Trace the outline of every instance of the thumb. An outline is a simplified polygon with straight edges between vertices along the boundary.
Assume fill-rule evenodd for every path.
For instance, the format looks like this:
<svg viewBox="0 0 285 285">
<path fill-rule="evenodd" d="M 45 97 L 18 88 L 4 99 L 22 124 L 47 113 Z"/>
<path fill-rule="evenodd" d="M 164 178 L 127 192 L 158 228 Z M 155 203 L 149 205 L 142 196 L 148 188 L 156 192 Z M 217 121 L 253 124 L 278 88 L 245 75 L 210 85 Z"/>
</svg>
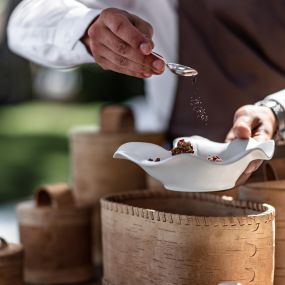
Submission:
<svg viewBox="0 0 285 285">
<path fill-rule="evenodd" d="M 233 128 L 234 137 L 242 139 L 247 139 L 251 137 L 252 135 L 252 131 L 254 124 L 254 118 L 250 116 L 244 115 L 239 117 L 238 117 L 234 123 Z"/>
</svg>

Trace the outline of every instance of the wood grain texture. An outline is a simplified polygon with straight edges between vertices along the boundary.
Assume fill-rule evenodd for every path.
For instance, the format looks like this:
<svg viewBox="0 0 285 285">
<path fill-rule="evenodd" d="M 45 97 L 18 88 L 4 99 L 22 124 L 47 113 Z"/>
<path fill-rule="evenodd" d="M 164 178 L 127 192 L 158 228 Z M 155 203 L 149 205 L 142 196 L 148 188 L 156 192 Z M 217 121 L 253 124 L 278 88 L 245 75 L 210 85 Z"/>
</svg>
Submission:
<svg viewBox="0 0 285 285">
<path fill-rule="evenodd" d="M 258 183 L 251 183 L 246 185 L 239 188 L 239 196 L 241 200 L 248 200 L 258 202 L 263 202 L 268 203 L 274 206 L 276 210 L 276 241 L 275 270 L 274 285 L 285 285 L 285 206 L 285 180 L 279 180 L 277 181 L 270 181 Z"/>
<path fill-rule="evenodd" d="M 203 285 L 216 284 L 225 281 L 233 281 L 240 282 L 244 285 L 273 285 L 274 257 L 274 210 L 270 205 L 243 202 L 221 198 L 215 195 L 190 193 L 179 193 L 163 191 L 145 191 L 113 195 L 101 200 L 103 231 L 104 275 L 105 284 L 120 285 L 157 285 L 161 284 L 168 285 L 196 284 Z"/>
</svg>

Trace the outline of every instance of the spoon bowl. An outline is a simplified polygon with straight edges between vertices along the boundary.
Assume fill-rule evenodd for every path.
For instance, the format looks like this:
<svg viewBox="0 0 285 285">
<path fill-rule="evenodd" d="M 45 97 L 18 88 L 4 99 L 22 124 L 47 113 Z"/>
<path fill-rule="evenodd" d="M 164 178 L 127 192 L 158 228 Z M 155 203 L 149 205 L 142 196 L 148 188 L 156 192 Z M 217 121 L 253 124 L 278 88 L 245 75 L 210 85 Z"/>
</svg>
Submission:
<svg viewBox="0 0 285 285">
<path fill-rule="evenodd" d="M 166 63 L 166 65 L 172 73 L 176 74 L 177 75 L 189 77 L 197 76 L 198 74 L 197 70 L 194 69 L 190 67 L 175 63 Z"/>
<path fill-rule="evenodd" d="M 182 76 L 190 77 L 197 76 L 199 72 L 191 67 L 190 67 L 176 63 L 171 63 L 167 62 L 164 58 L 155 52 L 152 52 L 152 56 L 153 55 L 160 59 L 164 61 L 168 69 L 173 73 L 177 75 Z"/>
</svg>

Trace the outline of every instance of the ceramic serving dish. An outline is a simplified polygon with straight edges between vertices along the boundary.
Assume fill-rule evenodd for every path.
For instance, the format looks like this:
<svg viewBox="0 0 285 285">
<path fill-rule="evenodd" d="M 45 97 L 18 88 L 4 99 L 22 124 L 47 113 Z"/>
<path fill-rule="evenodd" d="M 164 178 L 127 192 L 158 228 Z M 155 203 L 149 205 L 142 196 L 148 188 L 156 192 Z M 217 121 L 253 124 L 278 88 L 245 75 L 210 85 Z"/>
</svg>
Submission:
<svg viewBox="0 0 285 285">
<path fill-rule="evenodd" d="M 124 144 L 115 152 L 114 158 L 127 159 L 137 164 L 150 175 L 164 184 L 164 187 L 169 190 L 193 192 L 198 192 L 219 191 L 229 189 L 234 187 L 237 180 L 252 160 L 268 160 L 272 158 L 274 152 L 275 144 L 273 140 L 265 142 L 259 142 L 254 139 L 243 140 L 237 139 L 229 143 L 219 143 L 198 136 L 178 138 L 174 142 L 174 147 L 181 138 L 186 141 L 190 141 L 193 146 L 194 154 L 186 153 L 173 156 L 171 152 L 155 144 L 139 142 L 132 142 Z M 220 161 L 211 161 L 207 158 L 217 156 L 222 159 Z M 161 161 L 155 161 L 158 157 Z M 149 161 L 150 157 L 154 161 Z"/>
</svg>

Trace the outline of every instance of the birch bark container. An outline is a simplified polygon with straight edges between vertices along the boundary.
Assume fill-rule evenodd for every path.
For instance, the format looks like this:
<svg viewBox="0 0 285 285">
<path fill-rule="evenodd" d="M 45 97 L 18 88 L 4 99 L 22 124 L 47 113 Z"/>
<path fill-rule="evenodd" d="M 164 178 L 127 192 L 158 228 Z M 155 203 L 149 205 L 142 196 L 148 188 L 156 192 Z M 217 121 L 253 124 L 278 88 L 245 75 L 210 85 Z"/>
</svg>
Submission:
<svg viewBox="0 0 285 285">
<path fill-rule="evenodd" d="M 146 285 L 161 284 L 168 285 L 197 284 L 201 285 L 218 284 L 226 281 L 239 282 L 244 285 L 273 285 L 274 257 L 274 208 L 266 204 L 243 202 L 215 195 L 205 194 L 159 191 L 136 191 L 131 193 L 110 195 L 101 200 L 103 235 L 104 273 L 103 285 L 131 285 L 135 284 Z"/>
<path fill-rule="evenodd" d="M 163 143 L 164 137 L 162 134 L 148 133 L 136 133 L 134 130 L 134 119 L 130 110 L 121 106 L 107 106 L 102 109 L 101 116 L 101 126 L 98 131 L 94 128 L 88 129 L 80 128 L 74 129 L 71 133 L 70 142 L 72 158 L 72 162 L 73 184 L 77 201 L 81 204 L 95 206 L 93 221 L 93 255 L 96 265 L 102 264 L 101 243 L 101 225 L 100 220 L 99 201 L 101 197 L 109 193 L 140 189 L 146 188 L 146 174 L 137 166 L 129 161 L 113 159 L 113 155 L 119 146 L 127 142 L 134 141 L 141 141 L 159 144 Z"/>
<path fill-rule="evenodd" d="M 285 285 L 285 206 L 285 180 L 281 180 L 279 181 L 271 181 L 255 183 L 251 183 L 246 185 L 239 188 L 239 196 L 241 200 L 248 200 L 258 202 L 264 202 L 269 203 L 275 207 L 276 211 L 276 244 L 275 267 L 275 272 L 274 285 Z"/>
<path fill-rule="evenodd" d="M 23 249 L 21 245 L 11 243 L 7 243 L 5 239 L 0 238 L 0 285 L 24 285 L 23 278 Z"/>
<path fill-rule="evenodd" d="M 74 283 L 86 281 L 92 278 L 93 274 L 91 255 L 91 211 L 89 207 L 77 206 L 74 201 L 71 189 L 65 184 L 55 184 L 41 187 L 37 192 L 35 202 L 28 202 L 20 204 L 17 209 L 17 213 L 20 230 L 20 239 L 25 249 L 24 268 L 24 277 L 26 282 L 36 284 L 51 284 Z"/>
</svg>

